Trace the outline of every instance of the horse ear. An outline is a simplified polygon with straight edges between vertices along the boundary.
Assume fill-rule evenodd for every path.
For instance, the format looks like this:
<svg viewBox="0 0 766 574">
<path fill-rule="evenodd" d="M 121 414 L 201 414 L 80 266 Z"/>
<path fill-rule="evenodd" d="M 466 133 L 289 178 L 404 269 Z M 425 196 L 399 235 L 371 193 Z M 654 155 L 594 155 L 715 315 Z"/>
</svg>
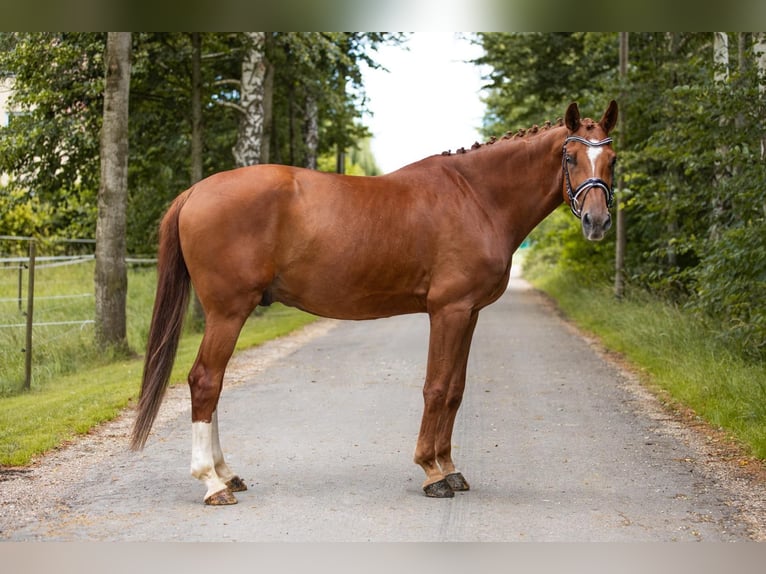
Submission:
<svg viewBox="0 0 766 574">
<path fill-rule="evenodd" d="M 565 118 L 565 122 L 570 131 L 574 132 L 578 130 L 581 124 L 580 114 L 577 102 L 572 102 L 568 107 L 566 111 Z"/>
<path fill-rule="evenodd" d="M 618 106 L 616 101 L 612 100 L 599 123 L 602 128 L 607 134 L 613 129 L 617 122 L 618 116 Z"/>
</svg>

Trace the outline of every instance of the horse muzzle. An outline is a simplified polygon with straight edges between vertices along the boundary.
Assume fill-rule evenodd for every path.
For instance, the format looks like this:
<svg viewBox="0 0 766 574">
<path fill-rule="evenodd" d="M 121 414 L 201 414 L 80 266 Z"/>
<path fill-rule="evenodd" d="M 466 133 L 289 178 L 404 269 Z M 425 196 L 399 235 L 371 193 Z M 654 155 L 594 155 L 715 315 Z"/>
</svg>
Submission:
<svg viewBox="0 0 766 574">
<path fill-rule="evenodd" d="M 613 192 L 611 188 L 604 180 L 597 178 L 591 178 L 580 184 L 574 191 L 568 188 L 571 212 L 581 220 L 583 233 L 586 238 L 592 241 L 602 240 L 611 225 L 611 216 L 609 212 L 613 202 Z M 602 191 L 604 195 L 605 205 L 593 205 L 593 201 L 586 207 L 586 199 L 588 195 L 594 188 Z"/>
<path fill-rule="evenodd" d="M 585 237 L 591 241 L 601 241 L 612 224 L 611 214 L 606 210 L 597 212 L 595 211 L 586 210 L 582 212 L 581 219 L 582 230 Z"/>
</svg>

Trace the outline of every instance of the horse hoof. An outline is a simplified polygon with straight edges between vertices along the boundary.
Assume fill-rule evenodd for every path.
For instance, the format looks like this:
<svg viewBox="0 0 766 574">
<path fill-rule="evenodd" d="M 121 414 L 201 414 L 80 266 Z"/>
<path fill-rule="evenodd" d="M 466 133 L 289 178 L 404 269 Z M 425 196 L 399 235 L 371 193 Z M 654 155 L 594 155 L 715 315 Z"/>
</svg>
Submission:
<svg viewBox="0 0 766 574">
<path fill-rule="evenodd" d="M 247 487 L 244 481 L 240 477 L 236 475 L 226 482 L 226 485 L 231 492 L 239 492 L 246 491 Z"/>
<path fill-rule="evenodd" d="M 229 505 L 237 504 L 237 500 L 230 490 L 226 488 L 207 497 L 204 501 L 206 505 L 216 506 Z"/>
<path fill-rule="evenodd" d="M 450 488 L 454 491 L 467 491 L 471 489 L 461 472 L 457 472 L 447 475 L 445 478 Z"/>
<path fill-rule="evenodd" d="M 436 482 L 427 485 L 423 487 L 426 496 L 433 498 L 450 498 L 454 497 L 454 492 L 445 478 Z"/>
</svg>

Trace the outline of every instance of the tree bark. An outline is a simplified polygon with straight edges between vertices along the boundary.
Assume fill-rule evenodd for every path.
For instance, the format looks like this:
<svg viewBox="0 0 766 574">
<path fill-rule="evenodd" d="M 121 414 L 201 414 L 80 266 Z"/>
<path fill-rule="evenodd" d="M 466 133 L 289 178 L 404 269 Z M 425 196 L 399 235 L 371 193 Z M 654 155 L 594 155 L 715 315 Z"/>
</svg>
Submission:
<svg viewBox="0 0 766 574">
<path fill-rule="evenodd" d="M 201 33 L 194 31 L 191 35 L 192 50 L 191 83 L 191 133 L 190 182 L 192 186 L 203 178 L 202 94 L 202 82 L 201 71 L 202 49 Z M 195 293 L 193 299 L 192 309 L 194 322 L 199 326 L 204 324 L 204 313 L 201 303 Z"/>
<path fill-rule="evenodd" d="M 316 170 L 318 165 L 319 125 L 319 116 L 317 100 L 315 96 L 311 95 L 306 97 L 306 113 L 305 134 L 306 156 L 305 167 Z"/>
<path fill-rule="evenodd" d="M 754 39 L 754 48 L 755 62 L 758 69 L 759 87 L 759 91 L 763 99 L 764 92 L 766 92 L 766 33 L 756 33 Z M 766 132 L 761 137 L 760 144 L 761 160 L 766 159 Z"/>
<path fill-rule="evenodd" d="M 615 277 L 614 290 L 616 298 L 621 298 L 624 294 L 624 277 L 625 257 L 627 238 L 626 240 L 625 216 L 623 203 L 624 177 L 621 175 L 618 181 L 618 190 L 615 203 L 616 227 L 615 264 Z M 627 75 L 629 44 L 629 37 L 627 32 L 619 32 L 619 74 L 623 87 L 627 81 Z M 626 126 L 626 92 L 623 88 L 621 109 L 620 111 L 622 127 L 619 132 L 619 148 L 624 150 Z"/>
<path fill-rule="evenodd" d="M 238 167 L 256 164 L 260 162 L 264 117 L 263 103 L 266 66 L 264 50 L 265 44 L 265 32 L 247 32 L 245 54 L 242 65 L 240 104 L 243 112 L 240 118 L 237 142 L 233 150 L 235 162 Z"/>
<path fill-rule="evenodd" d="M 96 338 L 97 344 L 102 347 L 127 348 L 126 322 L 127 273 L 125 264 L 126 252 L 126 225 L 128 158 L 128 110 L 130 78 L 131 33 L 109 32 L 107 40 L 103 119 L 100 144 L 101 175 L 98 196 L 98 211 L 96 229 L 95 309 Z"/>
<path fill-rule="evenodd" d="M 711 212 L 712 221 L 709 230 L 709 238 L 714 241 L 719 239 L 726 209 L 724 195 L 720 190 L 727 175 L 725 167 L 726 163 L 725 158 L 729 151 L 727 145 L 720 145 L 715 149 L 719 158 L 715 165 L 715 176 Z M 714 81 L 718 90 L 727 90 L 727 83 L 729 79 L 729 45 L 728 32 L 714 32 L 713 50 L 714 64 Z M 728 122 L 728 118 L 722 116 L 718 124 L 724 128 Z"/>
<path fill-rule="evenodd" d="M 261 163 L 271 163 L 271 145 L 273 126 L 273 103 L 274 81 L 274 66 L 266 59 L 266 70 L 263 89 L 263 131 L 261 143 L 261 155 L 260 159 Z M 269 42 L 268 36 L 265 42 Z"/>
<path fill-rule="evenodd" d="M 191 113 L 191 185 L 201 180 L 203 176 L 203 153 L 202 130 L 202 92 L 201 65 L 201 35 L 199 32 L 191 33 L 192 51 L 191 99 L 192 106 Z"/>
</svg>

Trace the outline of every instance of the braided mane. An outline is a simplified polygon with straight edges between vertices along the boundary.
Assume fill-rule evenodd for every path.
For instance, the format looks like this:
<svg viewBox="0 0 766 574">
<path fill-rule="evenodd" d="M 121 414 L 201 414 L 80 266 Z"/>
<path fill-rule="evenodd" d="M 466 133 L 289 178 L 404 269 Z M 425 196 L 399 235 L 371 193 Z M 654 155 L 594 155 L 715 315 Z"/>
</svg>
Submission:
<svg viewBox="0 0 766 574">
<path fill-rule="evenodd" d="M 545 131 L 553 127 L 559 127 L 564 125 L 563 118 L 558 118 L 554 124 L 547 120 L 542 126 L 534 125 L 530 128 L 526 129 L 519 129 L 515 132 L 509 131 L 504 134 L 499 140 L 519 139 L 534 135 L 542 131 Z M 464 147 L 457 149 L 454 153 L 450 150 L 444 151 L 440 155 L 447 156 L 458 154 L 464 154 L 488 145 L 491 145 L 498 141 L 497 137 L 492 136 L 489 140 L 483 143 L 475 142 L 468 150 Z"/>
</svg>

